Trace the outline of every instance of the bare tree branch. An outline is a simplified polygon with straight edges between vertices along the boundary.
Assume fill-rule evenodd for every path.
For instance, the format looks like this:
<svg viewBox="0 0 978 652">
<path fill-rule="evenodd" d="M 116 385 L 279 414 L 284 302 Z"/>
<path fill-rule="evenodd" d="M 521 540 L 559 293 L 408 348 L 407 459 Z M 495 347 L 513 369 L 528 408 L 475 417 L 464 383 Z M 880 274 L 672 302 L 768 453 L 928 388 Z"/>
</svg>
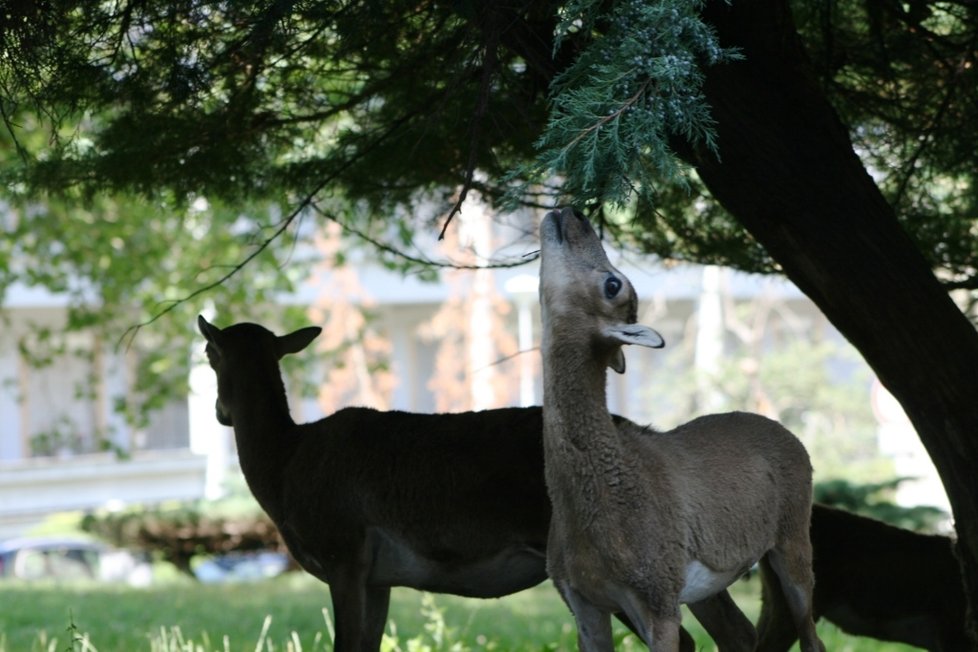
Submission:
<svg viewBox="0 0 978 652">
<path fill-rule="evenodd" d="M 371 236 L 331 214 L 330 214 L 313 202 L 309 206 L 323 217 L 336 223 L 346 232 L 367 243 L 377 250 L 390 254 L 407 262 L 433 268 L 463 270 L 501 269 L 514 268 L 524 265 L 537 257 L 535 255 L 531 258 L 527 255 L 520 256 L 519 258 L 500 262 L 480 264 L 463 264 L 448 260 L 439 260 L 413 255 Z M 533 251 L 530 255 L 539 253 Z"/>
<path fill-rule="evenodd" d="M 484 46 L 482 72 L 479 95 L 472 118 L 469 147 L 469 152 L 464 181 L 457 200 L 448 215 L 438 237 L 439 241 L 444 239 L 448 227 L 455 215 L 461 213 L 461 208 L 473 183 L 477 160 L 478 150 L 483 121 L 488 112 L 493 77 L 497 64 L 497 52 L 499 31 L 491 25 L 486 31 L 487 37 Z"/>
<path fill-rule="evenodd" d="M 310 206 L 314 198 L 325 186 L 327 182 L 323 182 L 307 195 L 279 225 L 271 235 L 264 240 L 248 255 L 216 280 L 201 286 L 179 299 L 171 301 L 168 305 L 149 319 L 128 328 L 119 339 L 117 347 L 125 343 L 126 351 L 130 348 L 140 330 L 144 327 L 152 324 L 181 305 L 194 299 L 220 286 L 237 274 L 253 260 L 269 248 L 272 243 L 287 230 L 299 215 Z"/>
</svg>

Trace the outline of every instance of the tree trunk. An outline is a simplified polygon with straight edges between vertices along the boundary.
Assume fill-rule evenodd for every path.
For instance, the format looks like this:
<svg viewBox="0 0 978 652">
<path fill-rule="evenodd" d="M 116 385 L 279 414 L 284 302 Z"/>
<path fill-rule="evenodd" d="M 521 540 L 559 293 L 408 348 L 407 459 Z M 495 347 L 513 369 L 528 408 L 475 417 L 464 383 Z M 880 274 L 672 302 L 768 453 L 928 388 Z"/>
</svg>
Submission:
<svg viewBox="0 0 978 652">
<path fill-rule="evenodd" d="M 712 193 L 749 231 L 860 352 L 905 409 L 939 471 L 953 508 L 966 591 L 973 609 L 968 618 L 974 632 L 974 607 L 978 602 L 978 387 L 978 332 L 947 295 L 855 153 L 847 132 L 815 81 L 784 0 L 755 0 L 748 2 L 712 2 L 705 11 L 705 19 L 715 27 L 724 45 L 740 47 L 745 61 L 709 68 L 704 88 L 717 125 L 720 160 L 703 150 L 684 151 Z"/>
</svg>

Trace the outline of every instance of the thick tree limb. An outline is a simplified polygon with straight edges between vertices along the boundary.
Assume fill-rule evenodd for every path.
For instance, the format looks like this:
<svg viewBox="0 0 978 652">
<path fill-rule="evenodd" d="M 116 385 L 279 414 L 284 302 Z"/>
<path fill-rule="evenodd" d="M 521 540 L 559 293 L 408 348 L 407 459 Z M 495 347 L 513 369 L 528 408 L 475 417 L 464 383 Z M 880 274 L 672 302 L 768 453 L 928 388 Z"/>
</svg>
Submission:
<svg viewBox="0 0 978 652">
<path fill-rule="evenodd" d="M 717 124 L 720 159 L 707 152 L 687 148 L 685 152 L 712 193 L 768 251 L 788 275 L 860 351 L 882 381 L 903 405 L 940 473 L 953 507 L 967 592 L 974 605 L 978 594 L 978 483 L 973 466 L 978 457 L 978 414 L 973 405 L 978 392 L 978 332 L 951 300 L 922 255 L 898 223 L 894 213 L 856 155 L 846 129 L 815 83 L 785 0 L 768 0 L 748 3 L 711 3 L 705 17 L 717 29 L 723 45 L 743 48 L 745 60 L 708 69 L 705 90 Z"/>
</svg>

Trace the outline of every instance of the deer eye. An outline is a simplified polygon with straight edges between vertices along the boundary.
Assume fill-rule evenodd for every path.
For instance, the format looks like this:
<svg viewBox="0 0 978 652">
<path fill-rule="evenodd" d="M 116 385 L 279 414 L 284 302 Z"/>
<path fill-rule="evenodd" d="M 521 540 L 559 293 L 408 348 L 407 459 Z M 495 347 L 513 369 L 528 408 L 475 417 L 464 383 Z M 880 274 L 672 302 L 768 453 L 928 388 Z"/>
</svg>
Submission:
<svg viewBox="0 0 978 652">
<path fill-rule="evenodd" d="M 605 280 L 604 291 L 607 298 L 610 299 L 614 298 L 620 291 L 623 285 L 621 280 L 615 276 L 610 276 Z"/>
</svg>

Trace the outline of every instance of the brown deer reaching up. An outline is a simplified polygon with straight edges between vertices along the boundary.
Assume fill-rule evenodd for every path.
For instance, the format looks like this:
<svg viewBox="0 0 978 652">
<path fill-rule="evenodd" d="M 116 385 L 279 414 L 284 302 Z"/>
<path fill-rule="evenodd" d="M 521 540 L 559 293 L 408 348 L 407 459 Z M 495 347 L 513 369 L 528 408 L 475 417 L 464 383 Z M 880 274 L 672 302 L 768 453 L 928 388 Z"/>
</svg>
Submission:
<svg viewBox="0 0 978 652">
<path fill-rule="evenodd" d="M 553 509 L 547 552 L 549 574 L 577 620 L 580 647 L 587 652 L 613 650 L 609 613 L 623 610 L 652 652 L 675 652 L 680 646 L 680 603 L 687 603 L 723 650 L 755 650 L 755 629 L 732 602 L 725 588 L 765 556 L 784 590 L 804 652 L 825 652 L 812 621 L 811 546 L 808 533 L 811 504 L 811 464 L 799 440 L 777 423 L 757 415 L 738 413 L 704 416 L 663 434 L 626 422 L 615 425 L 606 407 L 606 366 L 624 372 L 623 344 L 662 347 L 662 338 L 650 328 L 636 324 L 637 298 L 629 281 L 610 264 L 593 229 L 584 217 L 567 208 L 547 214 L 541 226 L 541 283 L 545 475 Z"/>
<path fill-rule="evenodd" d="M 811 528 L 816 582 L 814 594 L 814 616 L 826 618 L 848 633 L 912 645 L 933 652 L 956 652 L 971 649 L 965 626 L 966 601 L 959 565 L 953 553 L 953 541 L 945 536 L 919 534 L 841 510 L 816 504 L 812 508 Z M 767 568 L 762 567 L 763 607 L 757 627 L 759 640 L 758 652 L 787 652 L 797 638 L 782 591 Z"/>
<path fill-rule="evenodd" d="M 279 367 L 280 357 L 303 350 L 322 330 L 311 326 L 280 337 L 259 325 L 244 323 L 220 329 L 200 317 L 197 325 L 207 341 L 206 353 L 218 379 L 217 419 L 233 427 L 242 471 L 254 496 L 276 524 L 293 556 L 307 571 L 329 585 L 336 619 L 336 652 L 377 652 L 386 623 L 391 585 L 476 597 L 500 597 L 535 585 L 546 579 L 545 551 L 551 510 L 543 479 L 542 412 L 539 407 L 428 415 L 347 407 L 317 422 L 298 425 L 291 418 Z M 683 650 L 691 652 L 694 644 L 686 634 Z"/>
</svg>

